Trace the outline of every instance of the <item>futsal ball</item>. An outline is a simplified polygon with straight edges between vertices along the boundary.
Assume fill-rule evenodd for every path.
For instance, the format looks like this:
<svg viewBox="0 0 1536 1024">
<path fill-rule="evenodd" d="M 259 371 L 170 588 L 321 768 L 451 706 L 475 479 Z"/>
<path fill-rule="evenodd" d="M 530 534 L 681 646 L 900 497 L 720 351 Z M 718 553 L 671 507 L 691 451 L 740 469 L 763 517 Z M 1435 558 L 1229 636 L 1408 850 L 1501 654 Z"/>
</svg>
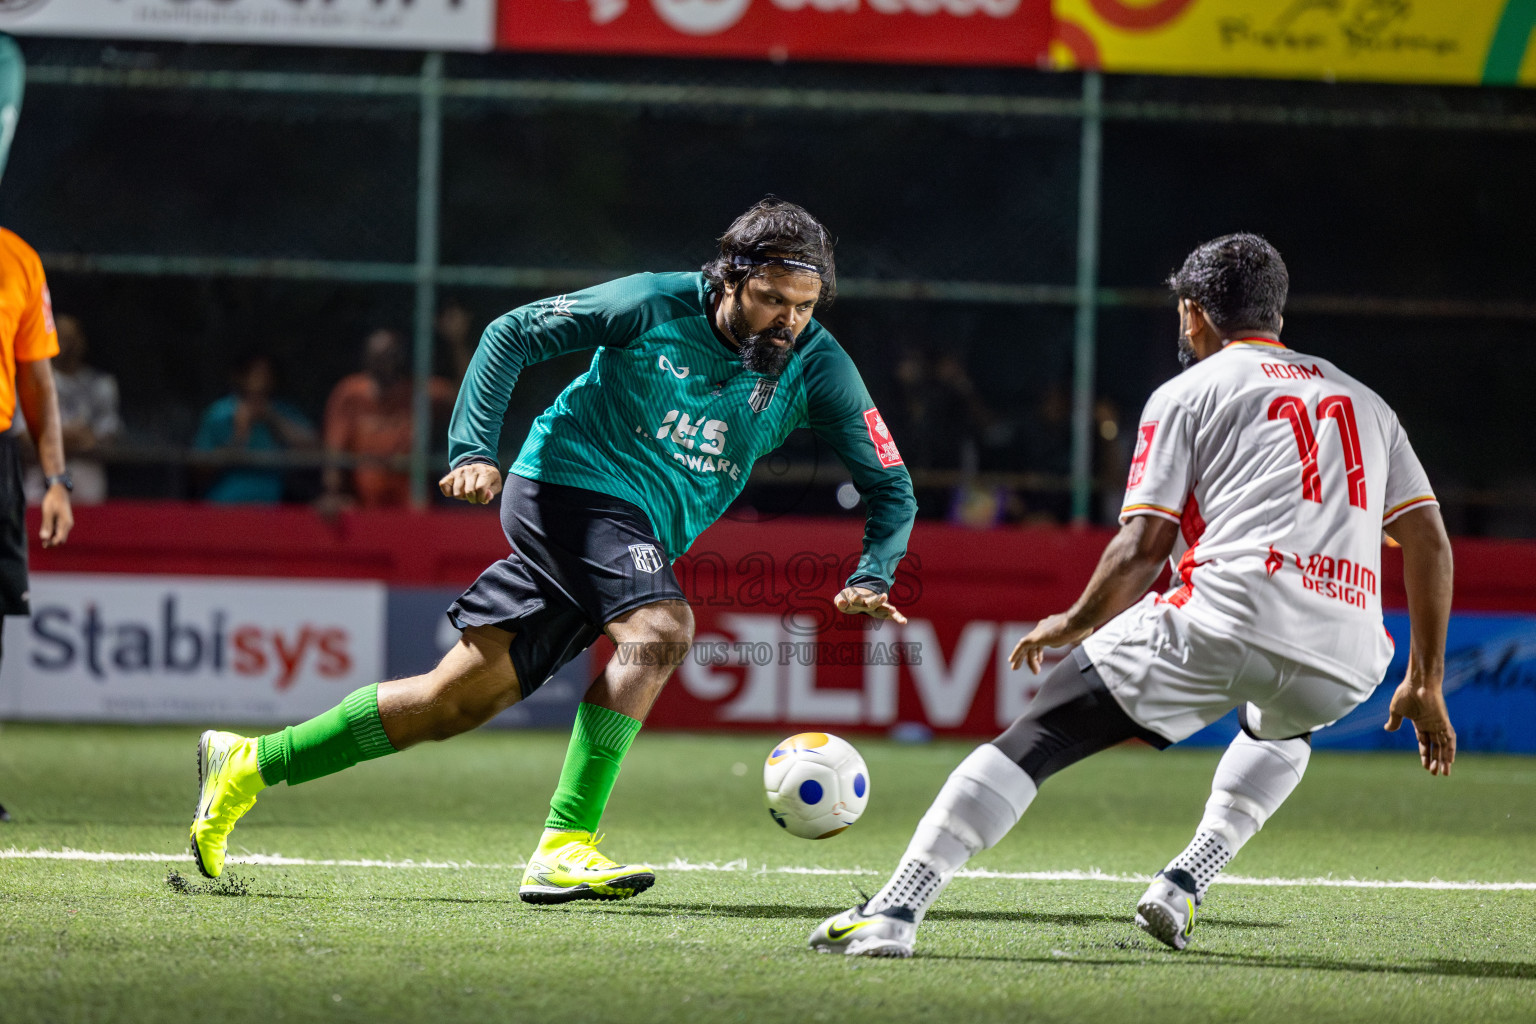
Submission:
<svg viewBox="0 0 1536 1024">
<path fill-rule="evenodd" d="M 791 736 L 774 746 L 764 765 L 765 795 L 769 813 L 775 822 L 795 836 L 807 839 L 824 839 L 843 832 L 860 817 L 867 804 L 869 792 L 869 773 L 864 761 L 852 745 L 838 737 L 818 732 L 807 732 Z"/>
</svg>

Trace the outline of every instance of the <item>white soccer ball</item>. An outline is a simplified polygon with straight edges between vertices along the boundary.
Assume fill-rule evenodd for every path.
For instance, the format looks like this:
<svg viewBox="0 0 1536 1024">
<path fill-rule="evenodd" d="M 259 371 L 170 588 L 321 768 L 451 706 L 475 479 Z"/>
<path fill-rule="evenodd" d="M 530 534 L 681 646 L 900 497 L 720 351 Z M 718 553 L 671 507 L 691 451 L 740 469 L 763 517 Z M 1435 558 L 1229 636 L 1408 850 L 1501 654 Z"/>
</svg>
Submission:
<svg viewBox="0 0 1536 1024">
<path fill-rule="evenodd" d="M 788 737 L 773 748 L 764 765 L 765 796 L 769 812 L 775 822 L 795 836 L 808 839 L 823 839 L 839 834 L 855 822 L 865 810 L 869 793 L 869 773 L 864 761 L 853 746 L 841 738 L 820 732 L 805 732 Z"/>
</svg>

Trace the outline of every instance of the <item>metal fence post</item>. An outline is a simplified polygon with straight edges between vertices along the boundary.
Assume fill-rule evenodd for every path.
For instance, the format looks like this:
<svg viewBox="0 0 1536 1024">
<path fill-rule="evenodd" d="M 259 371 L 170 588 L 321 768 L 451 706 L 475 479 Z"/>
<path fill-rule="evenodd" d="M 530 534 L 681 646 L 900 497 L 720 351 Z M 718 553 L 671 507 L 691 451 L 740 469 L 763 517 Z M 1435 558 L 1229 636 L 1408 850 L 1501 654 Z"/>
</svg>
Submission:
<svg viewBox="0 0 1536 1024">
<path fill-rule="evenodd" d="M 1081 136 L 1073 386 L 1071 473 L 1073 523 L 1086 523 L 1090 518 L 1093 478 L 1092 454 L 1093 450 L 1096 343 L 1096 317 L 1102 128 L 1102 78 L 1096 70 L 1084 72 Z"/>
<path fill-rule="evenodd" d="M 410 491 L 413 508 L 425 508 L 428 500 L 432 418 L 429 383 L 432 374 L 435 343 L 435 313 L 438 266 L 438 222 L 440 183 L 443 71 L 443 54 L 435 52 L 424 55 L 420 84 L 420 108 L 413 353 L 413 423 Z"/>
</svg>

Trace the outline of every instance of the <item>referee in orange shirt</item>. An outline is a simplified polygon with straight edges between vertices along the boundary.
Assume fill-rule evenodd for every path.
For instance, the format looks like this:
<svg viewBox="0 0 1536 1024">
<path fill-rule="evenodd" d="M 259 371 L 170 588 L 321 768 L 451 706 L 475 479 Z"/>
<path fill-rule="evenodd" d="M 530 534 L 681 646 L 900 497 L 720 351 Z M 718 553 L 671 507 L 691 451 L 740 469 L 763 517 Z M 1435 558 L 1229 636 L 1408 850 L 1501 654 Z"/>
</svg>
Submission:
<svg viewBox="0 0 1536 1024">
<path fill-rule="evenodd" d="M 0 615 L 30 615 L 24 492 L 22 488 L 21 463 L 15 439 L 10 432 L 18 402 L 36 446 L 47 489 L 42 502 L 40 540 L 45 548 L 63 544 L 74 525 L 69 494 L 73 484 L 65 467 L 61 421 L 50 360 L 59 350 L 47 285 L 39 256 L 24 240 L 0 227 Z M 0 34 L 0 174 L 20 109 L 24 64 L 13 40 Z M 0 822 L 10 818 L 0 805 Z"/>
</svg>

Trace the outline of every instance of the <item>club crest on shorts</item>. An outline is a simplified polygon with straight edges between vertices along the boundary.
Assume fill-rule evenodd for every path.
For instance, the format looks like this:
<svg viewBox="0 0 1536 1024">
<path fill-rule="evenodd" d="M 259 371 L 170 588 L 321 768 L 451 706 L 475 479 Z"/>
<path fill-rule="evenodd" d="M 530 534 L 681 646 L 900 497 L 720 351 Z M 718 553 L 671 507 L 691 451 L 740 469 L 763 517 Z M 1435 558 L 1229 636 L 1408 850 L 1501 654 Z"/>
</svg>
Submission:
<svg viewBox="0 0 1536 1024">
<path fill-rule="evenodd" d="M 628 550 L 637 569 L 648 574 L 653 574 L 661 570 L 665 564 L 661 554 L 655 545 L 645 543 L 628 545 Z"/>
<path fill-rule="evenodd" d="M 765 377 L 758 379 L 752 391 L 749 396 L 748 403 L 754 413 L 760 413 L 766 409 L 771 402 L 778 386 L 778 379 Z"/>
</svg>

